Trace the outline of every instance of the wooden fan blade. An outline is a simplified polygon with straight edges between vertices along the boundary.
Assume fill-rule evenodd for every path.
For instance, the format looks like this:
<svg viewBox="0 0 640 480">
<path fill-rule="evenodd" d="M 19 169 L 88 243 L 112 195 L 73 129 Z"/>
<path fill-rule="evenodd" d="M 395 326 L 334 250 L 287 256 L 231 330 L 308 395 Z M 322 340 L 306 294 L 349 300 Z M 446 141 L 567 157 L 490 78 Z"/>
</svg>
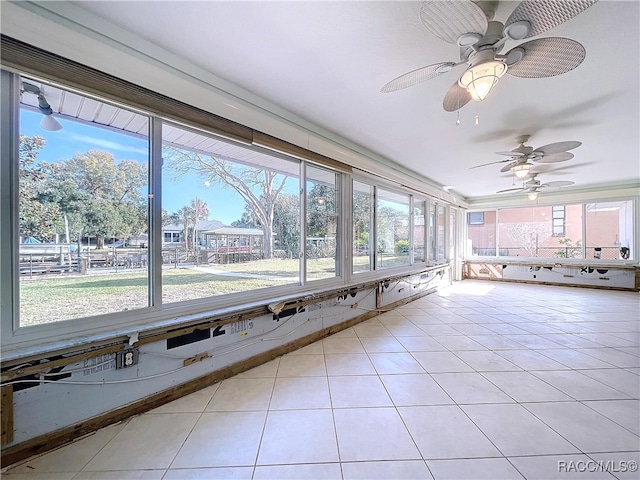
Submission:
<svg viewBox="0 0 640 480">
<path fill-rule="evenodd" d="M 469 0 L 451 1 L 445 1 L 434 0 L 430 1 L 426 1 L 421 7 L 419 15 L 422 22 L 426 29 L 434 35 L 448 43 L 456 44 L 457 40 L 461 35 L 469 33 L 477 33 L 482 37 L 486 32 L 488 26 L 488 22 L 485 14 L 479 6 Z"/>
<path fill-rule="evenodd" d="M 512 189 L 507 189 L 496 192 L 497 193 L 506 193 L 511 192 L 527 190 L 524 188 L 510 188 Z"/>
<path fill-rule="evenodd" d="M 504 166 L 500 171 L 501 172 L 507 172 L 513 168 L 514 166 L 518 164 L 518 161 L 514 161 Z"/>
<path fill-rule="evenodd" d="M 443 106 L 444 110 L 448 112 L 452 112 L 457 110 L 467 104 L 472 98 L 469 92 L 464 88 L 460 87 L 456 81 L 450 88 L 447 92 L 444 98 L 443 102 Z"/>
<path fill-rule="evenodd" d="M 581 64 L 587 54 L 584 48 L 580 43 L 570 39 L 559 37 L 547 37 L 526 42 L 515 47 L 524 50 L 523 58 L 516 63 L 509 66 L 506 73 L 513 76 L 525 78 L 544 78 L 559 75 L 572 70 Z M 506 53 L 507 57 L 511 51 Z"/>
<path fill-rule="evenodd" d="M 514 151 L 506 151 L 502 152 L 494 152 L 499 155 L 504 155 L 514 157 L 519 157 L 524 156 L 524 154 L 520 152 Z"/>
<path fill-rule="evenodd" d="M 470 169 L 473 169 L 485 166 L 492 165 L 500 163 L 508 162 L 512 159 L 506 159 L 504 160 L 496 161 L 470 167 Z"/>
<path fill-rule="evenodd" d="M 534 150 L 534 154 L 538 153 L 542 153 L 543 155 L 547 155 L 559 153 L 574 149 L 580 146 L 583 143 L 576 141 L 566 141 L 564 142 L 558 142 L 546 145 L 538 148 Z"/>
<path fill-rule="evenodd" d="M 547 182 L 541 185 L 540 184 L 540 188 L 544 187 L 545 188 L 556 188 L 573 185 L 576 182 L 568 181 L 550 181 L 552 182 Z"/>
<path fill-rule="evenodd" d="M 525 0 L 518 5 L 511 14 L 505 23 L 505 27 L 517 21 L 526 21 L 530 23 L 530 29 L 528 33 L 524 38 L 536 36 L 566 22 L 579 14 L 597 2 L 597 0 L 573 0 L 553 1 Z"/>
<path fill-rule="evenodd" d="M 440 63 L 434 64 L 419 68 L 398 77 L 384 85 L 381 89 L 381 93 L 388 93 L 416 85 L 419 83 L 432 79 L 440 75 L 445 72 L 440 73 L 438 69 L 444 66 L 452 66 L 456 65 L 452 62 L 442 62 Z"/>
<path fill-rule="evenodd" d="M 562 152 L 549 155 L 544 155 L 538 159 L 534 158 L 537 163 L 556 163 L 570 160 L 575 157 L 572 153 L 566 152 Z"/>
</svg>

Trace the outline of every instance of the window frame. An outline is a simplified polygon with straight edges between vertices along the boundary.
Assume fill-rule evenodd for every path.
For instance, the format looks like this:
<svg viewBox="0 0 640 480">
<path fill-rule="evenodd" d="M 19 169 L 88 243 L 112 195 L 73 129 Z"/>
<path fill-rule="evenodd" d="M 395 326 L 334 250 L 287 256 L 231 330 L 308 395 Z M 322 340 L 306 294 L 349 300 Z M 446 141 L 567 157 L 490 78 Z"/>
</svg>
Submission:
<svg viewBox="0 0 640 480">
<path fill-rule="evenodd" d="M 496 213 L 495 232 L 497 256 L 473 256 L 468 246 L 464 248 L 464 260 L 486 259 L 513 260 L 533 262 L 549 261 L 553 260 L 568 264 L 602 263 L 626 265 L 631 264 L 639 264 L 637 249 L 640 238 L 640 223 L 639 208 L 640 196 L 621 196 L 619 197 L 606 197 L 594 199 L 569 201 L 564 203 L 542 204 L 537 204 L 538 207 L 557 207 L 562 206 L 565 212 L 568 205 L 581 205 L 582 217 L 582 254 L 581 258 L 532 257 L 523 257 L 500 255 L 500 241 L 499 237 L 500 211 L 520 208 L 525 209 L 531 207 L 528 205 L 510 206 L 476 209 L 468 209 L 467 214 L 480 211 L 485 212 L 491 211 Z M 587 205 L 594 204 L 609 203 L 630 202 L 631 213 L 630 217 L 632 222 L 631 229 L 633 236 L 632 242 L 631 255 L 629 259 L 619 259 L 613 260 L 609 259 L 587 258 L 585 253 L 588 240 L 586 236 L 587 222 L 586 213 Z M 468 237 L 468 223 L 466 233 Z"/>
<path fill-rule="evenodd" d="M 467 225 L 474 226 L 478 226 L 483 225 L 485 224 L 484 217 L 484 211 L 470 211 L 468 212 L 467 213 Z M 472 220 L 472 215 L 477 215 L 480 214 L 481 216 L 479 220 Z"/>
<path fill-rule="evenodd" d="M 552 205 L 552 237 L 565 237 L 566 231 L 565 225 L 566 215 L 566 205 Z M 560 231 L 558 232 L 556 231 L 557 227 Z"/>
<path fill-rule="evenodd" d="M 2 70 L 2 151 L 0 185 L 0 218 L 4 226 L 0 235 L 0 279 L 2 304 L 0 323 L 3 329 L 2 344 L 6 356 L 14 356 L 29 352 L 46 352 L 76 345 L 111 342 L 144 332 L 184 325 L 204 319 L 263 306 L 275 298 L 289 298 L 306 294 L 396 275 L 418 272 L 432 265 L 426 252 L 424 261 L 416 262 L 413 256 L 413 198 L 426 199 L 425 216 L 433 199 L 428 194 L 411 189 L 381 177 L 361 175 L 342 163 L 203 111 L 181 118 L 144 108 L 163 96 L 98 72 L 93 72 L 89 88 L 56 74 L 47 74 L 48 62 L 26 69 L 3 65 Z M 19 140 L 20 79 L 22 75 L 63 90 L 72 92 L 145 115 L 149 120 L 149 283 L 149 305 L 143 308 L 22 327 L 17 326 L 19 305 L 18 245 L 14 237 L 18 224 L 18 171 L 17 164 Z M 304 187 L 306 164 L 335 173 L 339 223 L 336 238 L 336 277 L 305 281 L 304 270 L 298 283 L 162 305 L 162 127 L 165 122 L 199 132 L 257 151 L 299 163 L 300 169 L 299 180 Z M 373 186 L 373 210 L 371 214 L 374 219 L 379 187 L 409 198 L 409 216 L 410 264 L 378 270 L 375 266 L 375 256 L 370 259 L 374 267 L 370 272 L 352 273 L 352 252 L 346 247 L 351 240 L 352 179 Z M 84 71 L 81 65 L 59 58 L 66 76 L 75 71 Z M 306 219 L 304 188 L 300 188 L 301 220 Z M 174 106 L 185 111 L 192 107 L 167 98 L 169 108 Z M 141 94 L 146 104 L 133 103 L 130 99 Z M 120 82 L 111 93 L 106 93 L 110 81 Z M 306 223 L 301 221 L 301 239 L 306 238 Z M 246 131 L 254 131 L 254 141 L 246 141 Z M 125 91 L 126 87 L 132 89 L 121 99 L 116 93 Z M 428 250 L 428 226 L 425 224 L 425 246 Z M 214 119 L 211 129 L 204 127 L 209 117 Z M 377 236 L 374 221 L 372 239 L 374 246 Z M 31 61 L 27 52 L 25 62 Z"/>
</svg>

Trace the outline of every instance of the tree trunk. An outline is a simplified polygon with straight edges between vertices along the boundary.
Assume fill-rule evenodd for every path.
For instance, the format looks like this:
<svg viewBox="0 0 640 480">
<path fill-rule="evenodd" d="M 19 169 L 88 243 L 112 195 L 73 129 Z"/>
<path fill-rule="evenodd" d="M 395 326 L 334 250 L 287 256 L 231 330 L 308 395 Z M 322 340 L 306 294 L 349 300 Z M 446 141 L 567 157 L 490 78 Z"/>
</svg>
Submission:
<svg viewBox="0 0 640 480">
<path fill-rule="evenodd" d="M 263 245 L 264 257 L 266 259 L 271 259 L 273 256 L 273 230 L 272 223 L 267 223 L 269 224 L 263 226 L 264 236 L 264 247 Z"/>
<path fill-rule="evenodd" d="M 64 221 L 65 231 L 65 243 L 68 244 L 70 243 L 70 235 L 68 218 L 66 214 L 63 217 Z"/>
</svg>

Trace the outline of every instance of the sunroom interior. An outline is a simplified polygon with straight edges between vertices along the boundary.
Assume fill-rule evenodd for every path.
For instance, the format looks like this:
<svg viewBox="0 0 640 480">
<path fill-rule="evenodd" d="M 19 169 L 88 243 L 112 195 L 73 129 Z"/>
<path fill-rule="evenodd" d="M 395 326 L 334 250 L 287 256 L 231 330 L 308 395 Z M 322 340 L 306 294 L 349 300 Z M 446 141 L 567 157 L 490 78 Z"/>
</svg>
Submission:
<svg viewBox="0 0 640 480">
<path fill-rule="evenodd" d="M 2 3 L 0 209 L 0 323 L 2 335 L 2 469 L 7 478 L 548 478 L 582 468 L 595 468 L 607 478 L 634 478 L 640 456 L 640 263 L 640 61 L 617 52 L 640 41 L 640 5 L 634 1 L 564 2 L 584 11 L 545 34 L 578 40 L 588 54 L 576 69 L 550 78 L 501 78 L 486 99 L 446 111 L 441 101 L 454 78 L 435 78 L 389 94 L 380 88 L 399 74 L 457 54 L 459 49 L 431 35 L 419 2 L 8 2 Z M 572 150 L 553 161 L 533 156 L 529 175 L 516 176 L 520 148 L 530 145 Z M 465 2 L 504 22 L 518 2 Z"/>
</svg>

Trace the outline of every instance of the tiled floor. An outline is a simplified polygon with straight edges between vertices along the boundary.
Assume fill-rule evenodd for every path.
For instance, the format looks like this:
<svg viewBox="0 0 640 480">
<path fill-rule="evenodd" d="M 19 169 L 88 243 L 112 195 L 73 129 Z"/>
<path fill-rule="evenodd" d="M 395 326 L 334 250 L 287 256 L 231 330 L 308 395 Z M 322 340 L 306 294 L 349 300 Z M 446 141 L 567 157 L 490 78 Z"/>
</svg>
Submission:
<svg viewBox="0 0 640 480">
<path fill-rule="evenodd" d="M 9 479 L 314 479 L 508 479 L 603 478 L 638 479 L 637 464 L 640 460 L 640 306 L 638 293 L 544 286 L 467 281 L 389 312 L 257 368 L 17 466 L 4 475 Z"/>
</svg>

